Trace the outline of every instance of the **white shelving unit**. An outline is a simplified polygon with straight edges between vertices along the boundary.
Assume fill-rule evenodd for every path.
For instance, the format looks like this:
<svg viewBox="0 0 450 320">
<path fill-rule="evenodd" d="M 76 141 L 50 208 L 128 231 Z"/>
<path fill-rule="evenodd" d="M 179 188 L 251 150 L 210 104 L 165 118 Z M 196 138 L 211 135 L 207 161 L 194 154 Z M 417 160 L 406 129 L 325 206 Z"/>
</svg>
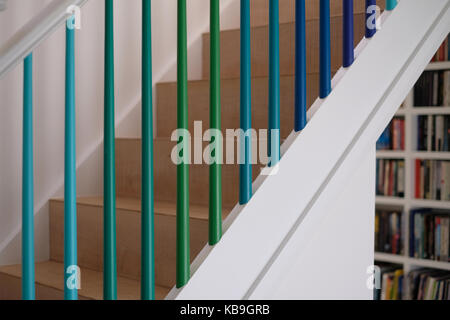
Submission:
<svg viewBox="0 0 450 320">
<path fill-rule="evenodd" d="M 450 262 L 442 262 L 430 260 L 418 259 L 409 257 L 409 214 L 411 209 L 416 208 L 431 208 L 446 209 L 450 210 L 450 202 L 446 201 L 426 200 L 416 199 L 414 194 L 415 188 L 415 159 L 450 160 L 450 152 L 427 152 L 417 151 L 417 118 L 421 115 L 450 115 L 450 106 L 442 107 L 414 107 L 413 89 L 402 106 L 398 111 L 396 116 L 405 118 L 405 151 L 377 151 L 377 158 L 382 159 L 403 159 L 405 162 L 405 194 L 404 198 L 376 196 L 376 202 L 377 208 L 396 208 L 403 212 L 402 220 L 403 222 L 402 232 L 403 238 L 403 254 L 399 255 L 382 253 L 375 253 L 375 261 L 393 263 L 403 265 L 406 274 L 413 269 L 424 267 L 446 270 L 450 270 Z M 450 61 L 442 62 L 430 63 L 426 70 L 443 70 L 450 69 Z"/>
</svg>

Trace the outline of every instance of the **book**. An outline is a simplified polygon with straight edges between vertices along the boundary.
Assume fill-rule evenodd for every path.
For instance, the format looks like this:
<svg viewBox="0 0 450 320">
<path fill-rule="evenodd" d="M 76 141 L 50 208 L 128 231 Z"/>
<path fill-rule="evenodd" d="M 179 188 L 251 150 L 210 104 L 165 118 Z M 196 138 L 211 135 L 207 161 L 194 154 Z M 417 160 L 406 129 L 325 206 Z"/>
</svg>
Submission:
<svg viewBox="0 0 450 320">
<path fill-rule="evenodd" d="M 414 192 L 416 199 L 440 200 L 449 201 L 450 199 L 450 161 L 432 160 L 424 160 L 416 159 L 415 164 L 415 179 Z"/>
<path fill-rule="evenodd" d="M 414 258 L 448 262 L 450 254 L 449 242 L 450 216 L 450 210 L 423 208 L 419 209 L 410 210 L 409 231 L 409 256 Z"/>
</svg>

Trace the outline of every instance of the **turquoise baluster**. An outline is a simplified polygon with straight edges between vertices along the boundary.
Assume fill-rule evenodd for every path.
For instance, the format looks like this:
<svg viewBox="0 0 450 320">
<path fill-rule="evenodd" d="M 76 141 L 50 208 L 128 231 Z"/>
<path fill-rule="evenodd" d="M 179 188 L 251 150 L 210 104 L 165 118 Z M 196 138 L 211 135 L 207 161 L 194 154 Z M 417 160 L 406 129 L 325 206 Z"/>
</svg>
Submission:
<svg viewBox="0 0 450 320">
<path fill-rule="evenodd" d="M 279 44 L 279 0 L 270 0 L 269 5 L 269 123 L 268 146 L 269 165 L 273 167 L 279 162 L 280 158 L 280 67 Z"/>
<path fill-rule="evenodd" d="M 23 300 L 35 300 L 35 271 L 34 248 L 34 198 L 33 143 L 33 56 L 31 54 L 24 59 L 24 79 L 23 102 L 23 153 L 22 192 L 22 296 Z"/>
<path fill-rule="evenodd" d="M 64 296 L 65 300 L 77 300 L 79 283 L 77 282 L 79 278 L 77 263 L 77 223 L 76 200 L 76 155 L 75 132 L 75 67 L 74 44 L 74 30 L 73 25 L 66 27 L 66 52 L 65 97 L 65 173 L 64 196 L 64 288 Z M 68 19 L 74 19 L 74 17 Z"/>
</svg>

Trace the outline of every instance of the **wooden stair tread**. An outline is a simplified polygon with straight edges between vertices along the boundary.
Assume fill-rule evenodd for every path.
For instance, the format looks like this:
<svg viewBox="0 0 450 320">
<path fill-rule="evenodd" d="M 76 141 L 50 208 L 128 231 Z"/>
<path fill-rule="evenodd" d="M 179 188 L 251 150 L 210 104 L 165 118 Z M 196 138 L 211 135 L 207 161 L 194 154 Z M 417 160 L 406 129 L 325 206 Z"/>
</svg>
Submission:
<svg viewBox="0 0 450 320">
<path fill-rule="evenodd" d="M 52 261 L 46 261 L 48 262 L 36 263 L 35 277 L 36 283 L 44 286 L 63 291 L 64 264 Z M 81 270 L 81 288 L 79 291 L 80 298 L 99 300 L 103 299 L 103 273 L 83 268 Z M 118 300 L 140 300 L 140 282 L 138 281 L 122 277 L 118 277 L 117 281 L 118 291 Z M 20 278 L 22 273 L 21 265 L 13 265 L 0 267 L 0 273 L 13 277 Z M 155 290 L 156 300 L 163 300 L 170 290 L 170 288 L 156 286 Z"/>
<path fill-rule="evenodd" d="M 116 197 L 116 207 L 117 209 L 129 211 L 139 213 L 141 212 L 141 200 L 136 198 L 120 197 Z M 161 201 L 156 201 L 154 205 L 155 205 L 155 214 L 171 216 L 176 216 L 176 203 L 167 202 Z M 209 215 L 209 211 L 208 207 L 204 206 L 194 205 L 190 204 L 190 218 L 204 220 L 208 220 Z M 84 205 L 98 207 L 103 207 L 103 197 L 81 197 L 77 198 L 77 205 Z M 232 211 L 229 209 L 224 207 L 223 212 L 223 216 L 225 217 Z M 53 199 L 50 201 L 63 202 L 63 199 L 60 198 L 58 199 Z"/>
</svg>

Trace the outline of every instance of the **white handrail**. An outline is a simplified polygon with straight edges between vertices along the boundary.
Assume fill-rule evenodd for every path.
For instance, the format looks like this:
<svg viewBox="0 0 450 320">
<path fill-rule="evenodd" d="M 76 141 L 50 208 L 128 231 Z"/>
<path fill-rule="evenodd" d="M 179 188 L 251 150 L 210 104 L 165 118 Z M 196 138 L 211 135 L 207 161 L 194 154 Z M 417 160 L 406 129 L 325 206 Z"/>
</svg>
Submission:
<svg viewBox="0 0 450 320">
<path fill-rule="evenodd" d="M 68 9 L 71 6 L 76 6 L 81 7 L 88 0 L 54 0 L 37 15 L 11 37 L 0 49 L 0 79 L 16 65 L 20 62 L 30 53 L 59 26 L 64 23 L 69 16 Z"/>
</svg>

